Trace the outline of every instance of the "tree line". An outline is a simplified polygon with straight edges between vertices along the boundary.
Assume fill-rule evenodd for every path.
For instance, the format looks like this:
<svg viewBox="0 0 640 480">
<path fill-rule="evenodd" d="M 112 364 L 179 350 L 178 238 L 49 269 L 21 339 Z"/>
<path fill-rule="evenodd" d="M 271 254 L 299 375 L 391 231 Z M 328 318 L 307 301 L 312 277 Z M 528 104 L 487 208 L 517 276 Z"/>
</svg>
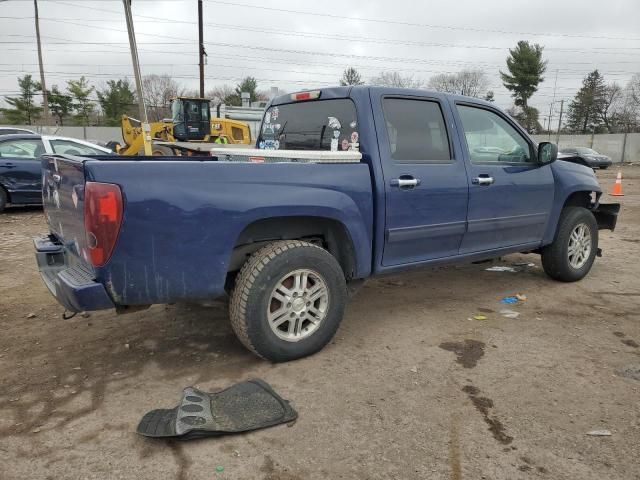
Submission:
<svg viewBox="0 0 640 480">
<path fill-rule="evenodd" d="M 97 88 L 83 76 L 78 79 L 67 81 L 65 86 L 53 85 L 47 92 L 47 102 L 52 119 L 56 125 L 95 125 L 120 126 L 123 113 L 136 118 L 139 114 L 137 95 L 133 86 L 128 79 L 108 80 L 103 88 Z M 23 125 L 34 125 L 42 119 L 42 85 L 28 74 L 17 79 L 19 95 L 4 97 L 9 107 L 0 109 L 3 118 L 0 123 Z M 184 87 L 168 75 L 148 75 L 143 78 L 143 89 L 149 121 L 158 121 L 171 116 L 170 105 L 171 99 L 181 96 L 192 97 L 199 97 L 199 92 Z M 268 91 L 259 91 L 257 80 L 252 77 L 246 77 L 234 87 L 226 85 L 214 88 L 205 95 L 215 103 L 222 103 L 232 106 L 242 106 L 241 92 L 249 92 L 251 102 L 266 101 L 270 98 Z"/>
<path fill-rule="evenodd" d="M 634 75 L 624 87 L 615 82 L 607 83 L 601 73 L 596 69 L 585 76 L 581 87 L 568 105 L 566 123 L 561 130 L 568 133 L 607 133 L 640 132 L 640 73 Z M 530 133 L 540 133 L 543 129 L 539 121 L 540 113 L 535 107 L 530 106 L 529 101 L 537 91 L 540 83 L 544 82 L 547 63 L 543 58 L 543 46 L 520 40 L 514 48 L 509 50 L 509 55 L 506 60 L 506 71 L 499 70 L 500 77 L 505 88 L 510 91 L 515 103 L 506 111 L 514 118 Z M 427 82 L 411 75 L 404 76 L 396 72 L 385 72 L 369 80 L 369 85 L 405 88 L 428 88 L 432 90 L 481 98 L 490 101 L 494 101 L 494 92 L 488 89 L 489 82 L 486 75 L 482 70 L 470 69 L 454 73 L 443 73 L 432 76 Z M 360 73 L 352 67 L 348 67 L 340 80 L 340 85 L 361 85 L 366 84 Z"/>
</svg>

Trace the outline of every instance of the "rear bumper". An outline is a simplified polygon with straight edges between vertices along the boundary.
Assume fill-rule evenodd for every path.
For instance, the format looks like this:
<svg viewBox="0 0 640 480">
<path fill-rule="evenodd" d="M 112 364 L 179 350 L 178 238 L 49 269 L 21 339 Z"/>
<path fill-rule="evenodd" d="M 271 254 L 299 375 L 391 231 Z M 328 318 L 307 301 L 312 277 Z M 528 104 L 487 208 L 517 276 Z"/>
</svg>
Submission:
<svg viewBox="0 0 640 480">
<path fill-rule="evenodd" d="M 116 308 L 102 284 L 95 281 L 92 272 L 81 264 L 69 265 L 68 254 L 65 250 L 64 246 L 56 242 L 49 236 L 33 237 L 38 268 L 42 278 L 49 290 L 56 299 L 65 309 L 74 312 L 98 310 Z"/>
</svg>

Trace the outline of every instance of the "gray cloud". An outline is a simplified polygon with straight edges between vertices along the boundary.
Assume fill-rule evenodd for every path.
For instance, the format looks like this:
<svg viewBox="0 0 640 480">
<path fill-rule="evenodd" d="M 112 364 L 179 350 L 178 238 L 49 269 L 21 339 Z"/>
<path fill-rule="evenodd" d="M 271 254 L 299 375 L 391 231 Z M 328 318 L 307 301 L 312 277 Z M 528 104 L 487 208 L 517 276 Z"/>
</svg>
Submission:
<svg viewBox="0 0 640 480">
<path fill-rule="evenodd" d="M 497 73 L 517 40 L 524 39 L 545 45 L 545 58 L 549 61 L 546 79 L 531 103 L 547 115 L 557 73 L 556 100 L 572 98 L 586 73 L 598 67 L 608 80 L 625 84 L 634 72 L 640 72 L 640 3 L 635 0 L 609 0 L 606 4 L 571 0 L 505 1 L 500 0 L 412 1 L 326 1 L 319 3 L 283 1 L 258 3 L 254 0 L 204 2 L 207 58 L 206 88 L 225 83 L 233 84 L 246 75 L 256 76 L 262 89 L 277 86 L 287 91 L 336 84 L 345 66 L 354 65 L 367 80 L 385 69 L 425 79 L 440 72 L 455 72 L 467 67 L 485 70 L 499 105 L 507 108 L 512 102 Z M 112 77 L 132 77 L 122 1 L 39 0 L 47 84 L 64 86 L 67 80 L 85 74 L 99 89 Z M 195 0 L 146 1 L 132 0 L 143 74 L 168 73 L 190 88 L 197 88 L 197 5 Z M 17 92 L 16 76 L 29 72 L 38 77 L 32 1 L 8 0 L 0 5 L 0 95 Z M 306 15 L 282 10 L 313 12 L 321 15 Z M 250 8 L 238 5 L 252 3 L 267 8 Z"/>
</svg>

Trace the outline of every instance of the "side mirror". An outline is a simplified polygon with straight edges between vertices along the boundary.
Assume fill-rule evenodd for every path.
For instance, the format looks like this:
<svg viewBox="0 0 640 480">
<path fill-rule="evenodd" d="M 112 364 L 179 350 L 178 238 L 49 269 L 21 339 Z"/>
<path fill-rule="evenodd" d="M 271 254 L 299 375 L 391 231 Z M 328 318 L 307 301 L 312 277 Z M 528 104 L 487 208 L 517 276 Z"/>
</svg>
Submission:
<svg viewBox="0 0 640 480">
<path fill-rule="evenodd" d="M 538 152 L 537 157 L 538 163 L 543 165 L 548 164 L 554 162 L 557 158 L 558 152 L 558 148 L 556 144 L 549 142 L 542 142 L 538 144 Z"/>
</svg>

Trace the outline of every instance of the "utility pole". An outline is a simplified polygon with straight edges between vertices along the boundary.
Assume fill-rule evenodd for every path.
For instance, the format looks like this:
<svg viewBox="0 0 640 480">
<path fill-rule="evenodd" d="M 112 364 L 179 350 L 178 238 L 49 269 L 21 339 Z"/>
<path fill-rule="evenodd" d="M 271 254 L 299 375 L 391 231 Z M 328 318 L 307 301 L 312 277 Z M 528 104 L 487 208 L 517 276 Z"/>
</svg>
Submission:
<svg viewBox="0 0 640 480">
<path fill-rule="evenodd" d="M 561 104 L 559 116 L 558 126 L 556 138 L 556 145 L 560 144 L 559 143 L 560 134 L 562 118 L 563 114 L 563 107 L 564 101 L 562 98 L 561 103 Z"/>
<path fill-rule="evenodd" d="M 551 137 L 551 131 L 552 113 L 552 109 L 555 102 L 558 74 L 558 69 L 556 69 L 555 79 L 554 84 L 553 96 L 552 101 L 550 106 L 549 121 L 549 141 Z"/>
<path fill-rule="evenodd" d="M 131 0 L 123 0 L 130 46 L 138 99 L 140 117 L 143 135 L 144 149 L 145 156 L 152 156 L 152 146 L 150 134 L 150 127 L 145 107 L 139 61 L 131 10 Z"/>
<path fill-rule="evenodd" d="M 203 0 L 198 0 L 198 13 L 199 35 L 199 67 L 200 89 L 200 97 L 203 98 L 205 97 L 204 77 L 204 58 L 206 54 L 204 46 L 203 31 Z"/>
<path fill-rule="evenodd" d="M 34 0 L 35 14 L 35 25 L 36 31 L 37 43 L 39 66 L 41 80 L 41 84 L 43 95 L 43 122 L 45 125 L 49 123 L 49 117 L 48 96 L 45 82 L 45 78 L 43 66 L 43 62 L 41 45 L 39 24 L 39 20 L 38 5 L 37 0 Z"/>
</svg>

